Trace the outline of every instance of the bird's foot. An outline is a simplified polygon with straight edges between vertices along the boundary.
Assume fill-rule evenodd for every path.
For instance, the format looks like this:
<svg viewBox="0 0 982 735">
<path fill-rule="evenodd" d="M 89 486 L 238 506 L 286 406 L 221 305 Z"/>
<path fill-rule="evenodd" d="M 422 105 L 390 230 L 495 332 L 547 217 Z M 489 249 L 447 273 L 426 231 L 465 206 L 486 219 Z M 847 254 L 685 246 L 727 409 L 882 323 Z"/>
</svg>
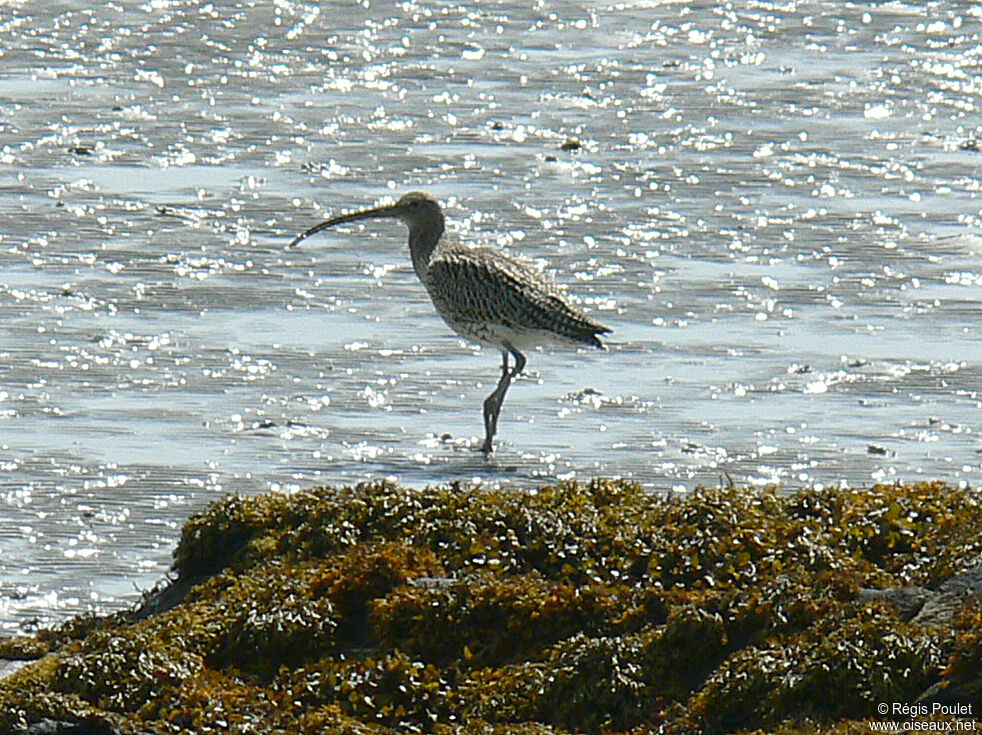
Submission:
<svg viewBox="0 0 982 735">
<path fill-rule="evenodd" d="M 480 446 L 479 451 L 483 453 L 487 458 L 491 455 L 493 451 L 493 445 L 491 437 L 486 437 L 486 438 L 482 445 Z"/>
</svg>

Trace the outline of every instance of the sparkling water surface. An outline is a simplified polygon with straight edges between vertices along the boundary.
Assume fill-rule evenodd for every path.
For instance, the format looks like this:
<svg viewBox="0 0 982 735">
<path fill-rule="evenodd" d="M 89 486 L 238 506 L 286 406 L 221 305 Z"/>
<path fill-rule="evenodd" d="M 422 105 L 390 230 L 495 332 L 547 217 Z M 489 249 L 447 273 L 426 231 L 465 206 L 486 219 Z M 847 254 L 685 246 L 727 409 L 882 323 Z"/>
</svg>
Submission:
<svg viewBox="0 0 982 735">
<path fill-rule="evenodd" d="M 982 469 L 980 438 L 982 237 L 981 10 L 967 3 L 703 2 L 339 2 L 149 0 L 145 3 L 9 2 L 0 13 L 0 630 L 29 629 L 83 610 L 121 608 L 165 574 L 182 521 L 224 493 L 281 490 L 389 476 L 413 486 L 454 481 L 526 487 L 569 476 L 626 475 L 663 492 L 728 481 L 793 487 L 931 478 L 978 485 Z M 368 205 L 420 188 L 440 197 L 459 237 L 521 253 L 557 276 L 612 333 L 608 351 L 536 351 L 503 407 L 498 451 L 489 462 L 472 449 L 482 434 L 481 403 L 498 378 L 499 355 L 461 342 L 436 316 L 411 267 L 401 224 L 378 222 L 336 229 L 286 251 L 290 238 L 328 214 Z"/>
</svg>

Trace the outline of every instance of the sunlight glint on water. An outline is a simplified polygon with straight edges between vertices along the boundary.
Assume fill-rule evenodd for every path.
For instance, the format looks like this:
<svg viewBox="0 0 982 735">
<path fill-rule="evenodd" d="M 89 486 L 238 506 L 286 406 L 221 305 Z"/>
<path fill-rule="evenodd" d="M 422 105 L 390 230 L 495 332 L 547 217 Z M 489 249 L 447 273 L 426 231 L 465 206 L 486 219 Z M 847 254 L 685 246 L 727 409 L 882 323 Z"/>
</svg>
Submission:
<svg viewBox="0 0 982 735">
<path fill-rule="evenodd" d="M 220 495 L 388 477 L 413 485 L 460 481 L 530 486 L 558 478 L 624 474 L 662 491 L 728 481 L 793 486 L 938 478 L 976 484 L 982 472 L 977 426 L 982 376 L 978 110 L 979 78 L 969 53 L 979 45 L 980 14 L 963 3 L 941 3 L 925 18 L 915 4 L 755 3 L 751 9 L 641 2 L 596 7 L 567 3 L 403 3 L 391 12 L 357 3 L 340 12 L 303 3 L 120 3 L 103 6 L 66 2 L 9 6 L 0 20 L 0 336 L 0 628 L 14 629 L 129 603 L 165 572 L 183 519 Z M 510 392 L 499 426 L 500 450 L 490 463 L 469 448 L 482 431 L 480 404 L 497 379 L 498 356 L 463 344 L 437 318 L 409 263 L 404 231 L 394 222 L 340 229 L 285 252 L 289 239 L 324 216 L 420 187 L 441 198 L 460 236 L 525 254 L 554 272 L 613 332 L 608 351 L 532 353 L 528 373 Z"/>
</svg>

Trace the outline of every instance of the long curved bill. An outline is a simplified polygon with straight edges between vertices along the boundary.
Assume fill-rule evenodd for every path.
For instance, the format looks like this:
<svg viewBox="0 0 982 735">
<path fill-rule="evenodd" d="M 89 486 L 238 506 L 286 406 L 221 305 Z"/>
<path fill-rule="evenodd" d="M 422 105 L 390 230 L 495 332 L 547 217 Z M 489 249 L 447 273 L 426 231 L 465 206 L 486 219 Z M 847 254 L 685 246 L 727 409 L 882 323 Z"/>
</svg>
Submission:
<svg viewBox="0 0 982 735">
<path fill-rule="evenodd" d="M 365 219 L 395 217 L 399 216 L 397 205 L 391 204 L 337 216 L 324 221 L 305 231 L 296 237 L 288 244 L 287 248 L 292 248 L 302 241 L 315 234 L 336 225 Z"/>
</svg>

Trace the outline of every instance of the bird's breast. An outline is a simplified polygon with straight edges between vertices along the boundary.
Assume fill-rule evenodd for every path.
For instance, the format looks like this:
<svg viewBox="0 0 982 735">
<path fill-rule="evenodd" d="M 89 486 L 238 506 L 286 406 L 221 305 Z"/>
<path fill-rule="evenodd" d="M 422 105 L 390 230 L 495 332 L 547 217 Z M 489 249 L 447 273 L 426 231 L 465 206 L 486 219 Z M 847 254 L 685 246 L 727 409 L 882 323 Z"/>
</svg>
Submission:
<svg viewBox="0 0 982 735">
<path fill-rule="evenodd" d="M 504 349 L 508 346 L 523 351 L 537 347 L 574 344 L 576 340 L 565 338 L 555 331 L 548 329 L 523 327 L 516 325 L 508 325 L 492 321 L 472 321 L 441 313 L 441 317 L 455 333 L 467 340 L 489 348 Z"/>
</svg>

